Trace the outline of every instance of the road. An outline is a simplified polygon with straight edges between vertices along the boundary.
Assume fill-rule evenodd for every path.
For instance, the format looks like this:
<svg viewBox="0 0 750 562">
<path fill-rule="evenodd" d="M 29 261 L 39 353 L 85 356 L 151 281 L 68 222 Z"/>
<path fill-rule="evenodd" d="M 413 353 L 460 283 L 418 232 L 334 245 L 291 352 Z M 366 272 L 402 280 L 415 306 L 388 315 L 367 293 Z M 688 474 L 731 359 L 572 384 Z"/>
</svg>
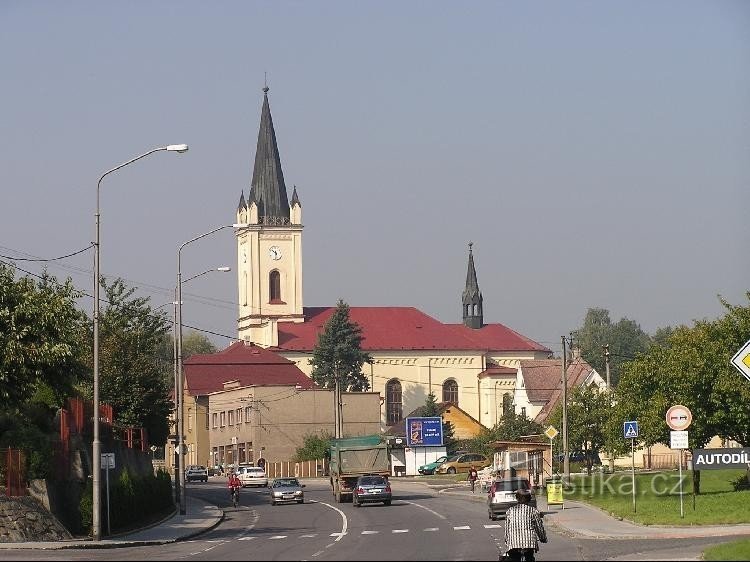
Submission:
<svg viewBox="0 0 750 562">
<path fill-rule="evenodd" d="M 356 508 L 350 503 L 336 504 L 326 483 L 322 480 L 307 481 L 305 504 L 270 506 L 267 489 L 243 489 L 239 508 L 230 507 L 224 481 L 188 484 L 188 494 L 225 508 L 225 519 L 215 528 L 191 540 L 156 546 L 120 548 L 115 551 L 95 549 L 40 551 L 0 551 L 0 560 L 177 560 L 411 560 L 496 560 L 503 535 L 503 521 L 489 521 L 484 503 L 467 498 L 442 494 L 418 483 L 393 481 L 394 497 L 392 505 L 371 504 Z M 546 520 L 549 542 L 541 547 L 537 560 L 580 560 L 631 559 L 672 560 L 696 558 L 707 545 L 731 540 L 727 538 L 681 539 L 678 545 L 674 540 L 595 540 L 570 537 L 556 530 L 549 516 Z"/>
</svg>

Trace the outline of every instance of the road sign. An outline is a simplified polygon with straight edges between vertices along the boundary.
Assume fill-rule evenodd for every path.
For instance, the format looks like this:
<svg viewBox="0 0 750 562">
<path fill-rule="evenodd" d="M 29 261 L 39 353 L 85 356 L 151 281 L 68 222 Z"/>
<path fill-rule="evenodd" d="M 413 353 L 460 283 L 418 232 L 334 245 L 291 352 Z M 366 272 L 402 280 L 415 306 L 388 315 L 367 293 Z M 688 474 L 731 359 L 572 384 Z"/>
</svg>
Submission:
<svg viewBox="0 0 750 562">
<path fill-rule="evenodd" d="M 559 481 L 552 481 L 548 482 L 546 487 L 547 491 L 547 505 L 564 505 L 563 488 L 562 482 L 558 480 Z"/>
<path fill-rule="evenodd" d="M 100 458 L 101 456 L 101 469 L 115 469 L 115 453 L 101 453 Z"/>
<path fill-rule="evenodd" d="M 559 433 L 557 429 L 553 426 L 549 426 L 545 431 L 544 434 L 550 439 L 554 439 L 558 434 Z"/>
<path fill-rule="evenodd" d="M 670 407 L 666 414 L 666 423 L 672 430 L 677 431 L 685 430 L 691 425 L 692 419 L 692 413 L 688 408 L 682 405 L 675 405 Z"/>
<path fill-rule="evenodd" d="M 750 340 L 731 358 L 731 363 L 750 381 Z"/>
<path fill-rule="evenodd" d="M 688 449 L 688 431 L 670 431 L 670 449 Z"/>
<path fill-rule="evenodd" d="M 637 421 L 626 421 L 623 428 L 624 438 L 637 438 L 639 430 Z"/>
</svg>

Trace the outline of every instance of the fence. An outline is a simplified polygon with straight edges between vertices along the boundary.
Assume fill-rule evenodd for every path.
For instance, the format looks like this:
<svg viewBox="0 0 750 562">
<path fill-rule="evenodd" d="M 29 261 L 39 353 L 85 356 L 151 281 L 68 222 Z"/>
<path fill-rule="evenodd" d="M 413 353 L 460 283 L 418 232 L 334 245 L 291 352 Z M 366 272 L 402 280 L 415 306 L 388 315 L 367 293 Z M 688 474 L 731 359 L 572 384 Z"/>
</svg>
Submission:
<svg viewBox="0 0 750 562">
<path fill-rule="evenodd" d="M 0 484 L 4 492 L 7 497 L 22 496 L 27 495 L 26 480 L 26 468 L 25 456 L 22 450 L 9 448 L 7 449 L 0 449 Z"/>
<path fill-rule="evenodd" d="M 645 457 L 645 468 L 658 470 L 671 469 L 678 469 L 680 456 L 678 452 L 673 453 L 659 454 L 653 454 Z M 690 454 L 683 454 L 682 461 L 683 469 L 687 469 L 687 463 L 689 460 Z"/>
<path fill-rule="evenodd" d="M 269 478 L 288 477 L 298 477 L 302 478 L 309 477 L 322 477 L 326 472 L 327 467 L 325 459 L 320 460 L 302 461 L 298 462 L 292 461 L 268 462 L 265 467 L 266 473 Z"/>
</svg>

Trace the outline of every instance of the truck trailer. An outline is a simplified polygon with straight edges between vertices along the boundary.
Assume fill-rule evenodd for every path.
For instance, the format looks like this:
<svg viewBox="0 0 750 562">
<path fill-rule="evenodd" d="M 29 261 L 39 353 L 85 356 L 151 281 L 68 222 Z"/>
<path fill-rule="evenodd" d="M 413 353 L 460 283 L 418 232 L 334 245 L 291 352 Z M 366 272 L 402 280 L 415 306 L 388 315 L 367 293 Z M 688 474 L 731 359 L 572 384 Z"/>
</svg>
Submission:
<svg viewBox="0 0 750 562">
<path fill-rule="evenodd" d="M 390 474 L 390 462 L 387 445 L 379 435 L 335 439 L 331 440 L 327 453 L 329 465 L 329 472 L 331 489 L 337 503 L 351 500 L 358 477 L 364 475 L 380 475 L 387 478 Z"/>
</svg>

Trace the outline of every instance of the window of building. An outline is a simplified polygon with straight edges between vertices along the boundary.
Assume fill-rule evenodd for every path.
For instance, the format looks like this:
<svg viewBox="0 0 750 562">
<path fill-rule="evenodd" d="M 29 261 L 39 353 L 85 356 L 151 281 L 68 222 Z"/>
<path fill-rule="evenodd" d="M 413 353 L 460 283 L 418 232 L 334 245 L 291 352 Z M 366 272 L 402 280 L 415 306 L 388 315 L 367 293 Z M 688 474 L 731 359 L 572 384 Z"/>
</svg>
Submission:
<svg viewBox="0 0 750 562">
<path fill-rule="evenodd" d="M 454 380 L 447 380 L 443 385 L 443 402 L 450 403 L 458 405 L 458 383 Z"/>
<path fill-rule="evenodd" d="M 521 407 L 521 416 L 526 417 L 526 407 Z"/>
<path fill-rule="evenodd" d="M 229 410 L 228 413 L 228 425 L 234 425 L 234 412 L 233 410 Z"/>
<path fill-rule="evenodd" d="M 251 421 L 251 414 L 252 408 L 251 406 L 247 406 L 245 409 L 245 423 L 250 423 Z"/>
<path fill-rule="evenodd" d="M 242 408 L 237 408 L 236 411 L 236 422 L 237 424 L 241 424 L 242 422 Z"/>
<path fill-rule="evenodd" d="M 386 384 L 386 403 L 387 421 L 388 425 L 392 425 L 401 421 L 403 416 L 402 407 L 402 387 L 400 381 L 393 379 Z"/>
<path fill-rule="evenodd" d="M 192 408 L 188 408 L 187 415 L 188 425 L 188 429 L 190 432 L 193 428 Z"/>
<path fill-rule="evenodd" d="M 242 302 L 243 306 L 247 306 L 247 298 L 248 288 L 247 273 L 245 272 L 244 271 L 243 276 L 241 289 L 242 293 Z"/>
<path fill-rule="evenodd" d="M 226 412 L 220 412 L 220 426 L 223 427 L 226 425 Z"/>
<path fill-rule="evenodd" d="M 278 270 L 272 270 L 269 275 L 269 292 L 270 302 L 276 302 L 281 301 L 280 278 L 280 274 Z"/>
<path fill-rule="evenodd" d="M 217 413 L 213 413 L 212 416 L 212 426 L 215 428 L 219 427 L 218 426 L 218 415 Z"/>
<path fill-rule="evenodd" d="M 513 409 L 513 400 L 512 395 L 508 394 L 504 394 L 502 398 L 502 414 L 504 415 L 508 413 L 512 413 Z"/>
</svg>

